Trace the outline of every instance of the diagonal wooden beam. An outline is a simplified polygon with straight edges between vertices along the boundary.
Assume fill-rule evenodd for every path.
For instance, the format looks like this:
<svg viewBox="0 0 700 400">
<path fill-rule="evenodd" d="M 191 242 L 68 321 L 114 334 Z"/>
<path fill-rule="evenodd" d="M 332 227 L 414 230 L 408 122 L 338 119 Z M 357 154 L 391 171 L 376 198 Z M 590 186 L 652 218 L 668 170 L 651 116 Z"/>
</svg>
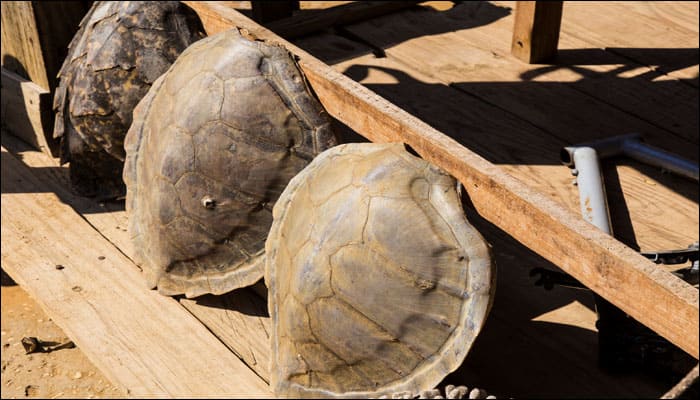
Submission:
<svg viewBox="0 0 700 400">
<path fill-rule="evenodd" d="M 331 115 L 370 140 L 376 142 L 406 142 L 424 158 L 441 167 L 462 182 L 475 208 L 482 216 L 543 257 L 555 264 L 612 303 L 697 359 L 699 351 L 699 333 L 698 290 L 675 276 L 663 270 L 627 246 L 599 230 L 556 202 L 529 187 L 465 147 L 340 73 L 231 8 L 212 2 L 184 1 L 198 13 L 209 35 L 233 28 L 243 29 L 258 38 L 282 44 L 299 58 L 299 64 L 322 104 Z"/>
</svg>

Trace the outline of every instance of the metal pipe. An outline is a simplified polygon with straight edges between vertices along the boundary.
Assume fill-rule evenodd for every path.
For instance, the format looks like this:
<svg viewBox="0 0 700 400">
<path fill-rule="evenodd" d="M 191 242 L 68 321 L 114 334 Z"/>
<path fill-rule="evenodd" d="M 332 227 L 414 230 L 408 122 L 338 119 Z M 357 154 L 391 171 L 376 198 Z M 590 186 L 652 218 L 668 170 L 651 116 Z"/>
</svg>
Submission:
<svg viewBox="0 0 700 400">
<path fill-rule="evenodd" d="M 603 180 L 598 160 L 598 156 L 596 150 L 591 147 L 578 147 L 570 153 L 576 172 L 576 178 L 579 192 L 581 212 L 584 219 L 591 223 L 606 233 L 612 235 L 612 230 Z"/>
<path fill-rule="evenodd" d="M 625 155 L 631 158 L 644 163 L 661 168 L 668 171 L 694 180 L 699 182 L 699 168 L 697 164 L 673 154 L 649 145 L 637 140 L 625 140 L 622 145 L 622 150 Z"/>
<path fill-rule="evenodd" d="M 633 133 L 599 140 L 575 146 L 568 146 L 563 148 L 560 155 L 562 163 L 571 168 L 575 168 L 573 154 L 577 149 L 587 147 L 595 149 L 600 160 L 620 155 L 626 156 L 640 162 L 661 168 L 668 171 L 699 182 L 699 169 L 698 164 L 653 146 L 644 143 L 639 134 Z"/>
</svg>

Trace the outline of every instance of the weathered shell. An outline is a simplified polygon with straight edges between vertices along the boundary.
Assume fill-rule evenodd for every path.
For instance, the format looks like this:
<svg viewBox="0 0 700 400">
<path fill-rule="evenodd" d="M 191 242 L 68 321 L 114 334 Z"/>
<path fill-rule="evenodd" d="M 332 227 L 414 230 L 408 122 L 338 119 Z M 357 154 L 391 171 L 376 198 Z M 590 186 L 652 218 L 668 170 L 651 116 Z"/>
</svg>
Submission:
<svg viewBox="0 0 700 400">
<path fill-rule="evenodd" d="M 70 162 L 71 185 L 82 195 L 109 198 L 121 196 L 125 191 L 122 176 L 124 157 L 123 140 L 132 121 L 132 110 L 147 92 L 151 85 L 172 63 L 187 46 L 204 36 L 203 29 L 195 12 L 177 1 L 154 2 L 146 1 L 96 1 L 88 12 L 69 46 L 68 54 L 59 73 L 60 80 L 54 99 L 55 122 L 54 137 L 61 138 L 61 163 Z"/>
<path fill-rule="evenodd" d="M 410 154 L 399 144 L 358 143 L 341 145 L 324 152 L 290 182 L 274 208 L 274 221 L 267 240 L 265 281 L 268 288 L 268 306 L 272 321 L 271 385 L 276 395 L 309 397 L 375 397 L 404 391 L 419 392 L 430 389 L 460 365 L 484 322 L 494 294 L 495 269 L 487 243 L 468 222 L 462 208 L 456 180 L 431 164 Z"/>
<path fill-rule="evenodd" d="M 307 87 L 305 80 L 292 57 L 283 47 L 246 39 L 235 29 L 201 40 L 189 47 L 156 83 L 135 110 L 133 124 L 126 138 L 127 159 L 124 170 L 130 233 L 133 239 L 137 263 L 143 266 L 150 285 L 166 295 L 185 294 L 190 298 L 207 293 L 219 294 L 255 283 L 262 278 L 264 270 L 264 245 L 272 220 L 272 207 L 290 179 L 308 164 L 315 155 L 338 143 L 331 129 L 329 117 Z"/>
</svg>

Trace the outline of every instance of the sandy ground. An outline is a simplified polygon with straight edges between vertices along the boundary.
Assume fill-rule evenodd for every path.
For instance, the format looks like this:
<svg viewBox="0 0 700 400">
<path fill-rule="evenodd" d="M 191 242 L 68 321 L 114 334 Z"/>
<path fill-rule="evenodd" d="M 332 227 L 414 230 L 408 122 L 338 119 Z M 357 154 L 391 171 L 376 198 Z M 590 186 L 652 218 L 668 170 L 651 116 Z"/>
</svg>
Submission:
<svg viewBox="0 0 700 400">
<path fill-rule="evenodd" d="M 2 271 L 2 284 L 0 288 L 1 316 L 1 398 L 122 398 L 126 397 L 122 392 L 111 384 L 105 377 L 88 359 L 78 347 L 64 348 L 53 351 L 27 354 L 21 342 L 23 337 L 35 337 L 44 343 L 50 342 L 61 344 L 71 341 L 65 334 L 46 314 L 41 308 L 21 287 L 17 285 Z"/>
</svg>

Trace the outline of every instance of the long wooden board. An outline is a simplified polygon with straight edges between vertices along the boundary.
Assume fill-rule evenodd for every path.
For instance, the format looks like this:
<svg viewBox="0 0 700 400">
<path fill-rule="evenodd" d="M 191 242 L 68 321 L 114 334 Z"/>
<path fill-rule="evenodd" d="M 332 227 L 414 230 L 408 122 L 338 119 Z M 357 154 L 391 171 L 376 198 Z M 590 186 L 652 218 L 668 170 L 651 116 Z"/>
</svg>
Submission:
<svg viewBox="0 0 700 400">
<path fill-rule="evenodd" d="M 271 396 L 268 385 L 231 352 L 198 321 L 179 306 L 175 300 L 145 289 L 136 266 L 81 218 L 73 209 L 63 203 L 38 180 L 27 167 L 2 148 L 2 268 L 29 293 L 105 375 L 128 394 L 143 397 L 208 397 L 212 396 L 246 398 Z"/>
<path fill-rule="evenodd" d="M 415 149 L 422 157 L 448 171 L 463 183 L 472 203 L 481 215 L 545 258 L 557 265 L 635 318 L 697 358 L 699 353 L 698 334 L 698 291 L 678 278 L 658 268 L 652 263 L 615 239 L 603 233 L 554 201 L 530 188 L 458 143 L 375 94 L 363 86 L 340 74 L 302 50 L 290 44 L 234 10 L 213 2 L 186 2 L 198 13 L 209 35 L 235 27 L 242 28 L 259 38 L 284 44 L 290 51 L 299 57 L 299 64 L 322 103 L 330 114 L 370 140 L 377 142 L 405 142 Z"/>
</svg>

